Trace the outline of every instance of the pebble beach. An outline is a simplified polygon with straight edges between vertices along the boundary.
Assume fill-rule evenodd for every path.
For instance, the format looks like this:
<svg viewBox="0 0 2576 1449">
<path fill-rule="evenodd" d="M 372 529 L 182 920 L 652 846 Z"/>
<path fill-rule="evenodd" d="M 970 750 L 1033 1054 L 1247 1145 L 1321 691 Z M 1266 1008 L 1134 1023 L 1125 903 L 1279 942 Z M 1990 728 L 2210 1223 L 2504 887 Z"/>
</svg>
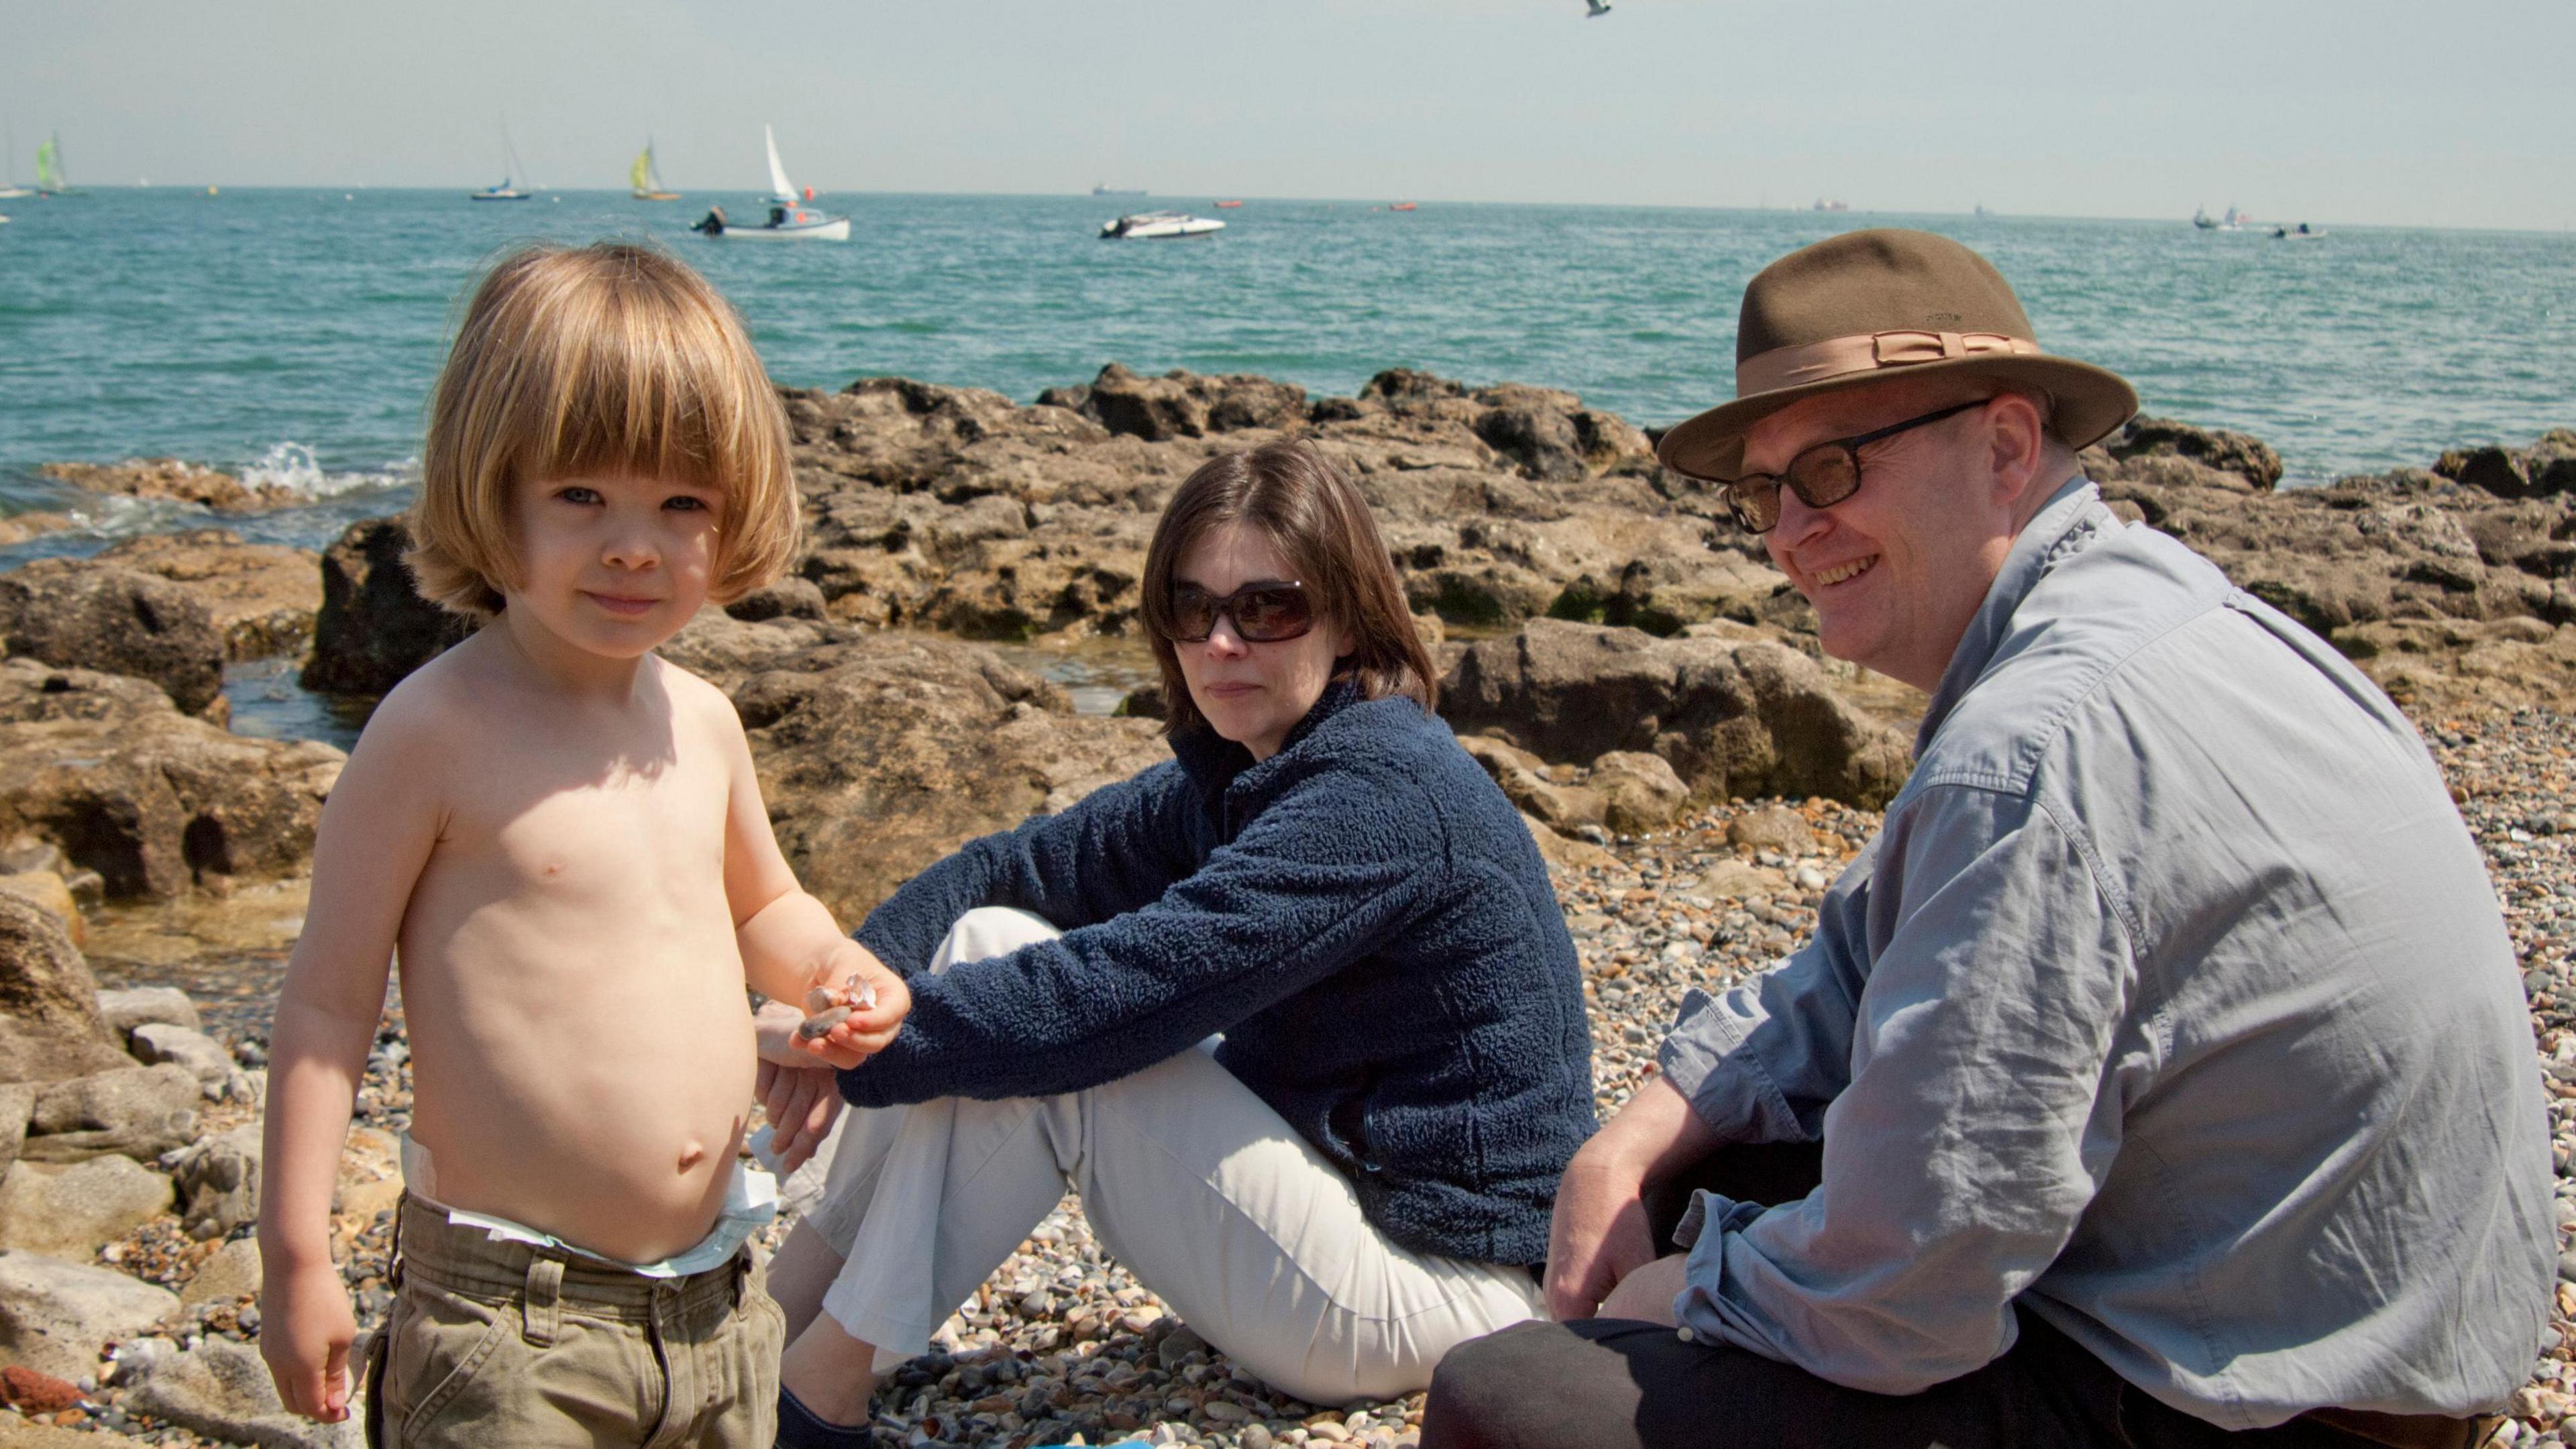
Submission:
<svg viewBox="0 0 2576 1449">
<path fill-rule="evenodd" d="M 874 1403 L 878 1445 L 1198 1444 L 1258 1449 L 1291 1444 L 1412 1445 L 1420 1439 L 1421 1399 L 1326 1407 L 1283 1398 L 1231 1365 L 1102 1251 L 1070 1197 L 939 1333 L 934 1351 L 891 1373 Z M 1690 813 L 1669 829 L 1638 837 L 1601 836 L 1556 863 L 1558 893 L 1583 959 L 1600 1109 L 1614 1112 L 1651 1074 L 1661 1033 L 1687 988 L 1724 986 L 1764 969 L 1805 936 L 1824 887 L 1879 826 L 1877 813 L 1814 799 L 1731 801 Z M 2419 721 L 2487 858 L 2524 972 L 2537 1053 L 2550 1101 L 2561 1235 L 2575 1222 L 2576 980 L 2568 954 L 2576 934 L 2576 716 L 2527 710 Z M 379 1327 L 392 1299 L 384 1280 L 390 1218 L 390 1136 L 408 1121 L 407 1055 L 399 1013 L 389 1016 L 372 1059 L 352 1156 L 361 1185 L 344 1189 L 341 1245 L 364 1333 Z M 229 1240 L 194 1241 L 167 1216 L 102 1249 L 100 1263 L 180 1291 L 187 1306 L 175 1346 L 256 1336 L 255 1259 L 245 1229 Z M 2553 1340 L 2516 1398 L 2502 1444 L 2576 1443 L 2576 1255 L 2563 1256 Z M 0 1445 L 45 1424 L 171 1446 L 218 1442 L 134 1411 L 113 1377 L 81 1384 L 79 1402 L 0 1413 Z M 206 1003 L 207 1026 L 247 1069 L 262 1065 L 267 1025 L 260 993 Z M 211 1131 L 256 1119 L 256 1106 L 233 1100 L 209 1105 Z"/>
</svg>

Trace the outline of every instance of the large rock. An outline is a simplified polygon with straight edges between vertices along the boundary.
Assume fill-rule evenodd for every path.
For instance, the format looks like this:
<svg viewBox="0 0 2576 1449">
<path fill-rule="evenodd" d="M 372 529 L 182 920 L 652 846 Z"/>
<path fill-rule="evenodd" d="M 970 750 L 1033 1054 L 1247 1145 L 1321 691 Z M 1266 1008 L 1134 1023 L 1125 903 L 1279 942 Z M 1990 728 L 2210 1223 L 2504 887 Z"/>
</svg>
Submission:
<svg viewBox="0 0 2576 1449">
<path fill-rule="evenodd" d="M 163 986 L 100 990 L 97 994 L 99 1011 L 109 1030 L 121 1040 L 129 1039 L 136 1028 L 159 1022 L 201 1032 L 203 1025 L 198 1009 L 181 988 Z"/>
<path fill-rule="evenodd" d="M 225 1235 L 256 1220 L 261 1179 L 262 1127 L 256 1122 L 199 1141 L 169 1157 L 182 1225 L 190 1236 L 201 1240 Z"/>
<path fill-rule="evenodd" d="M 87 1261 L 101 1248 L 171 1209 L 174 1201 L 172 1181 L 124 1155 L 107 1154 L 61 1168 L 23 1160 L 0 1179 L 0 1249 L 25 1250 L 75 1261 Z"/>
<path fill-rule="evenodd" d="M 1158 729 L 1149 721 L 1076 716 L 1062 690 L 1006 663 L 987 649 L 925 636 L 858 631 L 795 620 L 746 625 L 710 611 L 675 639 L 665 653 L 729 690 L 748 730 L 774 829 L 801 881 L 850 925 L 906 878 L 976 835 L 1012 827 L 1032 813 L 1062 809 L 1096 788 L 1128 776 L 1169 755 Z"/>
<path fill-rule="evenodd" d="M 1082 410 L 1112 432 L 1154 441 L 1201 437 L 1210 432 L 1297 428 L 1307 420 L 1304 389 L 1254 376 L 1200 376 L 1176 369 L 1160 378 L 1143 378 L 1112 362 L 1090 383 Z"/>
<path fill-rule="evenodd" d="M 309 639 L 323 597 L 319 556 L 306 549 L 244 542 L 236 533 L 220 529 L 200 529 L 171 534 L 149 534 L 122 541 L 101 554 L 100 559 L 165 578 L 188 589 L 204 602 L 225 642 L 226 658 L 237 661 L 300 653 Z"/>
<path fill-rule="evenodd" d="M 39 559 L 0 577 L 0 637 L 6 637 L 6 652 L 60 667 L 94 669 L 153 681 L 187 714 L 203 713 L 221 697 L 224 641 L 206 604 L 188 589 L 151 573 L 93 560 Z"/>
<path fill-rule="evenodd" d="M 192 1308 L 208 1303 L 233 1302 L 257 1296 L 263 1284 L 263 1262 L 255 1239 L 244 1237 L 226 1242 L 200 1264 L 197 1271 L 179 1291 L 183 1306 Z"/>
<path fill-rule="evenodd" d="M 185 1352 L 166 1340 L 140 1342 L 119 1357 L 118 1383 L 124 1388 L 126 1406 L 220 1443 L 258 1445 L 265 1449 L 321 1449 L 325 1446 L 356 1446 L 362 1442 L 360 1415 L 327 1426 L 287 1414 L 257 1348 L 219 1335 L 209 1337 Z"/>
<path fill-rule="evenodd" d="M 15 1081 L 0 1085 L 0 1176 L 4 1176 L 17 1161 L 32 1114 L 39 1084 Z"/>
<path fill-rule="evenodd" d="M 72 1162 L 112 1153 L 148 1160 L 195 1140 L 201 1088 L 195 1076 L 182 1066 L 164 1064 L 148 1067 L 131 1065 L 54 1083 L 37 1094 L 21 1159 L 51 1163 Z"/>
<path fill-rule="evenodd" d="M 1613 751 L 1640 751 L 1660 755 L 1698 798 L 1731 795 L 1820 795 L 1874 808 L 1894 795 L 1911 764 L 1904 737 L 1841 700 L 1813 661 L 1786 645 L 1698 638 L 1659 640 L 1642 632 L 1541 619 L 1506 637 L 1478 641 L 1462 650 L 1441 687 L 1441 711 L 1461 733 L 1488 731 L 1549 760 L 1588 764 Z"/>
<path fill-rule="evenodd" d="M 184 1067 L 204 1085 L 218 1088 L 229 1080 L 235 1069 L 229 1052 L 211 1038 L 192 1028 L 154 1022 L 136 1028 L 130 1035 L 131 1054 L 149 1066 L 168 1062 Z"/>
<path fill-rule="evenodd" d="M 0 1082 L 47 1081 L 132 1065 L 99 1014 L 96 983 L 85 961 L 55 918 L 34 904 L 16 896 L 0 892 Z"/>
<path fill-rule="evenodd" d="M 179 1309 L 176 1294 L 107 1269 L 75 1264 L 28 1252 L 0 1250 L 0 1358 L 74 1381 L 97 1374 L 106 1345 L 139 1337 Z"/>
<path fill-rule="evenodd" d="M 60 462 L 41 465 L 38 473 L 94 493 L 193 503 L 218 512 L 247 512 L 305 501 L 295 490 L 276 483 L 246 484 L 234 475 L 207 466 L 167 457 L 129 459 L 114 465 Z"/>
<path fill-rule="evenodd" d="M 2142 415 L 2133 419 L 2099 446 L 2111 457 L 2125 463 L 2158 458 L 2178 458 L 2233 479 L 2208 479 L 2212 486 L 2268 491 L 2274 488 L 2283 473 L 2283 462 L 2272 448 L 2249 435 L 2226 430 L 2208 429 Z"/>
<path fill-rule="evenodd" d="M 70 885 L 63 876 L 51 870 L 0 873 L 0 891 L 34 905 L 61 925 L 75 948 L 86 948 L 86 921 Z"/>
<path fill-rule="evenodd" d="M 371 696 L 384 694 L 411 671 L 471 632 L 463 618 L 421 597 L 403 557 L 410 546 L 410 533 L 401 517 L 386 517 L 356 522 L 322 555 L 321 604 L 315 619 L 312 654 L 300 677 L 306 688 L 329 693 Z"/>
<path fill-rule="evenodd" d="M 204 876 L 276 875 L 300 870 L 309 859 L 318 811 L 345 758 L 326 744 L 245 738 L 179 713 L 159 690 L 135 680 L 13 658 L 0 665 L 0 840 L 23 834 L 55 845 L 78 866 L 98 872 L 110 897 L 172 898 Z"/>
</svg>

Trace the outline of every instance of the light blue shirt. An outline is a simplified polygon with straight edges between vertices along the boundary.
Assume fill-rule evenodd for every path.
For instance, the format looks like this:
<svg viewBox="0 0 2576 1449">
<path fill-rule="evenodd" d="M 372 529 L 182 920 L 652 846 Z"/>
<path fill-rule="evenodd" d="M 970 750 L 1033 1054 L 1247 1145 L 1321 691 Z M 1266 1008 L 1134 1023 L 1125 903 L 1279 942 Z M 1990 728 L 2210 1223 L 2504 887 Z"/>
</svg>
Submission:
<svg viewBox="0 0 2576 1449">
<path fill-rule="evenodd" d="M 2273 1425 L 2316 1406 L 2462 1415 L 2500 1407 L 2536 1359 L 2553 1293 L 2552 1169 L 2534 1040 L 2509 938 L 2483 862 L 2421 740 L 2394 707 L 2338 654 L 2168 537 L 2119 521 L 2078 478 L 2022 532 L 1948 667 L 1917 737 L 1918 764 L 1874 839 L 1822 899 L 1816 936 L 1768 973 L 1720 996 L 1691 993 L 1661 1054 L 1666 1077 L 1723 1139 L 1824 1142 L 1823 1187 L 1802 1201 L 1768 1209 L 1703 1193 L 1679 1237 L 1691 1247 L 1676 1312 L 1687 1329 L 1876 1393 L 1908 1394 L 1981 1367 L 2014 1343 L 2017 1300 L 2163 1402 L 2233 1430 Z"/>
</svg>

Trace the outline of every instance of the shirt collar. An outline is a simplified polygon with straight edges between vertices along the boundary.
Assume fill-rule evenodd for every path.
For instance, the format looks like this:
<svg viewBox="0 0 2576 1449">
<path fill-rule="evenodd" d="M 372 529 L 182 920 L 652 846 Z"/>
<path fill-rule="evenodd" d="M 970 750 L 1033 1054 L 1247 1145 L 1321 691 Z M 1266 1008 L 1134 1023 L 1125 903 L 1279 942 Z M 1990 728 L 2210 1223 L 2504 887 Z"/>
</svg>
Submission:
<svg viewBox="0 0 2576 1449">
<path fill-rule="evenodd" d="M 2095 529 L 2113 517 L 2100 503 L 2098 488 L 2079 474 L 2061 487 L 2018 535 L 1981 605 L 1957 645 L 1918 728 L 1915 751 L 1918 758 L 1924 754 L 1948 714 L 1981 677 L 2003 639 L 2021 602 L 2065 553 L 2088 543 Z"/>
</svg>

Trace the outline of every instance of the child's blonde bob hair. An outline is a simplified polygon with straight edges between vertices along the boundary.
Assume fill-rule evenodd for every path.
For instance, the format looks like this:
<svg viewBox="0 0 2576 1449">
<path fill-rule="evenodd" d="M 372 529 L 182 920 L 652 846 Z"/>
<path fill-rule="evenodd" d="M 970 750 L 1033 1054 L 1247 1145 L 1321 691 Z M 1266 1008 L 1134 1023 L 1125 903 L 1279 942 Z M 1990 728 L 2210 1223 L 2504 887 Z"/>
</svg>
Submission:
<svg viewBox="0 0 2576 1449">
<path fill-rule="evenodd" d="M 778 578 L 797 552 L 800 518 L 783 409 L 734 310 L 700 275 L 672 257 L 636 245 L 603 243 L 581 248 L 531 247 L 505 258 L 487 274 L 468 308 L 432 400 L 408 562 L 423 597 L 477 618 L 497 613 L 520 577 L 510 522 L 515 490 L 524 482 L 618 473 L 709 487 L 723 493 L 710 601 L 725 603 Z"/>
</svg>

